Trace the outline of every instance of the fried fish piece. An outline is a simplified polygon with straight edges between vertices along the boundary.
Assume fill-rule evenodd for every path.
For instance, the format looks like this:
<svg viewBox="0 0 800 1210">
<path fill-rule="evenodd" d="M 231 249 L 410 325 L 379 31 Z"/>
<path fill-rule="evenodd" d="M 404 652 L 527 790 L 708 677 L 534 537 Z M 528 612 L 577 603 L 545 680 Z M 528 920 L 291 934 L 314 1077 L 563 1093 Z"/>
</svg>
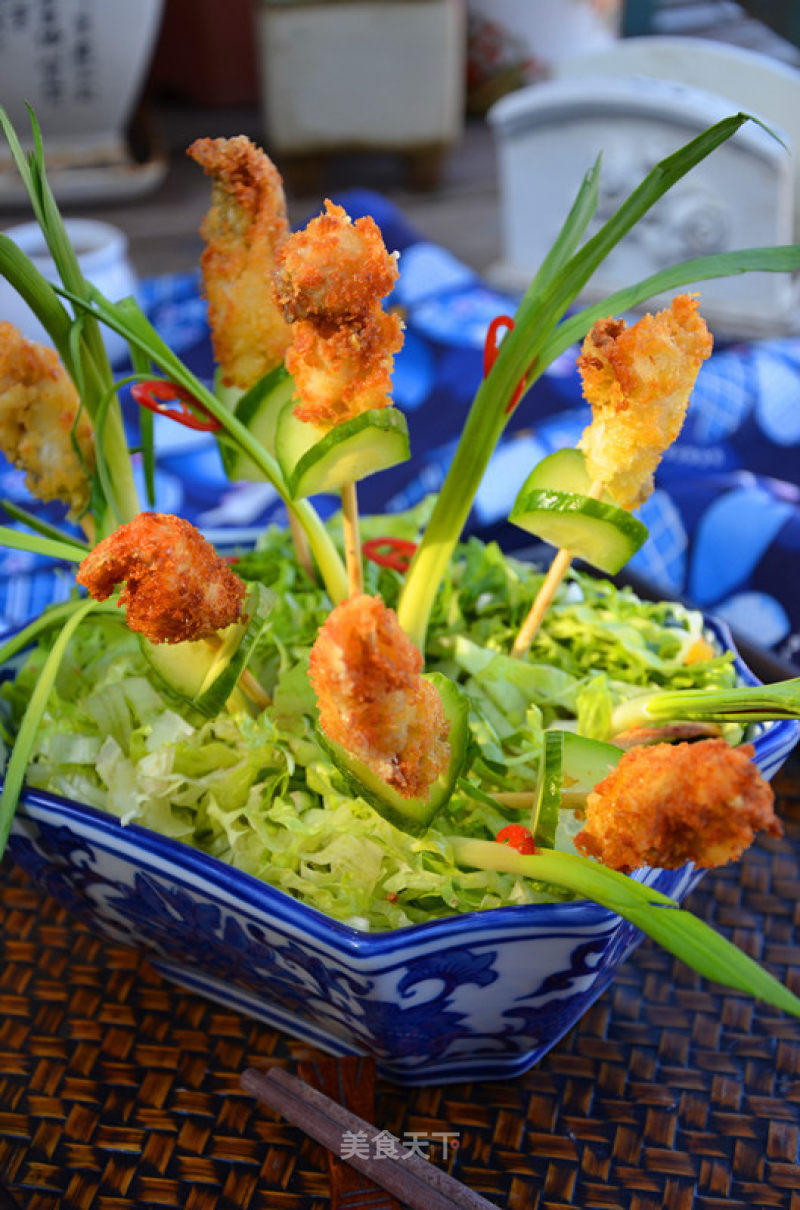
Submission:
<svg viewBox="0 0 800 1210">
<path fill-rule="evenodd" d="M 400 627 L 396 615 L 379 597 L 360 594 L 341 603 L 329 614 L 311 650 L 309 675 L 318 700 L 320 726 L 325 735 L 358 758 L 404 798 L 422 797 L 447 766 L 450 757 L 449 726 L 439 694 L 433 685 L 421 677 L 422 656 Z"/>
<path fill-rule="evenodd" d="M 289 233 L 282 179 L 271 160 L 244 135 L 233 138 L 197 139 L 188 149 L 188 154 L 213 180 L 211 204 L 200 228 L 205 241 L 201 265 L 214 350 L 224 384 L 246 390 L 270 370 L 280 364 L 290 340 L 289 329 L 274 293 L 273 276 L 277 254 Z"/>
<path fill-rule="evenodd" d="M 398 276 L 396 258 L 387 252 L 379 229 L 369 216 L 353 222 L 343 208 L 327 200 L 325 213 L 311 220 L 304 230 L 294 233 L 280 250 L 275 277 L 276 291 L 291 326 L 292 342 L 286 354 L 286 365 L 295 380 L 295 414 L 299 419 L 327 429 L 365 411 L 389 406 L 394 355 L 403 344 L 403 325 L 398 315 L 385 312 L 380 301 L 392 288 Z"/>
<path fill-rule="evenodd" d="M 59 500 L 67 503 L 73 516 L 80 514 L 89 503 L 90 477 L 95 465 L 94 435 L 89 417 L 81 410 L 77 390 L 54 350 L 25 338 L 19 330 L 8 322 L 0 322 L 0 448 L 8 460 L 26 472 L 26 485 L 33 495 L 44 501 Z"/>
<path fill-rule="evenodd" d="M 403 345 L 402 327 L 396 317 L 378 309 L 363 317 L 334 327 L 329 333 L 324 333 L 310 321 L 305 320 L 292 324 L 294 340 L 286 355 L 286 367 L 294 377 L 296 392 L 295 416 L 325 429 L 368 410 L 383 408 L 391 403 L 393 356 Z"/>
<path fill-rule="evenodd" d="M 106 600 L 120 583 L 125 582 L 119 603 L 126 606 L 127 623 L 131 630 L 143 633 L 152 643 L 173 643 L 210 637 L 240 618 L 246 590 L 245 584 L 191 523 L 178 516 L 144 511 L 102 540 L 79 565 L 76 580 L 98 601 Z"/>
<path fill-rule="evenodd" d="M 680 432 L 696 377 L 704 360 L 710 356 L 713 342 L 704 320 L 697 312 L 698 298 L 683 293 L 675 298 L 668 309 L 645 316 L 630 328 L 623 319 L 608 318 L 598 321 L 588 333 L 577 363 L 582 378 L 584 395 L 591 406 L 593 418 L 577 445 L 584 453 L 591 481 L 601 483 L 619 505 L 630 510 L 647 500 L 653 489 L 653 476 L 663 454 Z"/>
<path fill-rule="evenodd" d="M 783 827 L 774 812 L 774 793 L 751 759 L 754 752 L 752 744 L 732 748 L 720 737 L 695 742 L 635 747 L 623 755 L 618 764 L 587 797 L 585 828 L 574 839 L 580 852 L 626 874 L 645 865 L 673 869 L 690 861 L 702 868 L 712 868 L 737 859 L 752 842 L 758 830 L 780 837 Z"/>
</svg>

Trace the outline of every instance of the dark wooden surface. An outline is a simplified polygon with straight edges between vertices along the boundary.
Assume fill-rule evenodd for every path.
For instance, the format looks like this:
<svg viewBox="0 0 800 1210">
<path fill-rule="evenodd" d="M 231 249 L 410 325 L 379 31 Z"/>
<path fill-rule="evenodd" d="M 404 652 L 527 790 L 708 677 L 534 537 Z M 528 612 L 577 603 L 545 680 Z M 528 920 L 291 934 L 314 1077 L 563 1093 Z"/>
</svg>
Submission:
<svg viewBox="0 0 800 1210">
<path fill-rule="evenodd" d="M 93 936 L 6 863 L 0 869 L 0 1178 L 25 1210 L 240 1207 L 249 1210 L 330 1210 L 330 1177 L 326 1153 L 239 1089 L 242 1070 L 281 1064 L 295 1070 L 306 1054 L 301 1044 L 165 983 L 140 956 Z M 406 1090 L 377 1080 L 374 1122 L 397 1135 L 456 1132 L 458 1147 L 448 1154 L 445 1168 L 491 1201 L 510 1210 L 608 1210 L 797 1210 L 800 1205 L 800 1021 L 703 982 L 647 941 L 621 971 L 613 986 L 573 1030 L 535 1069 L 515 1080 Z M 800 765 L 793 763 L 777 780 L 786 836 L 755 845 L 740 864 L 706 877 L 689 904 L 800 992 L 800 949 L 797 945 L 800 818 Z"/>
</svg>

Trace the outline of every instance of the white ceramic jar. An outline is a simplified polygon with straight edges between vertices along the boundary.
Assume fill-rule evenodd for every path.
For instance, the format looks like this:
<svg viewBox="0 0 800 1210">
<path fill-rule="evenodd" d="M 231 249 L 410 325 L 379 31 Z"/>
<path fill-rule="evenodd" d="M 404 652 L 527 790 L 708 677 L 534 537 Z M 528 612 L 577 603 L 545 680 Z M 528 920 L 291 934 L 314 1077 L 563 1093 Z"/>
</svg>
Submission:
<svg viewBox="0 0 800 1210">
<path fill-rule="evenodd" d="M 97 287 L 111 302 L 136 293 L 137 279 L 128 257 L 127 237 L 121 230 L 110 224 L 92 219 L 66 219 L 67 232 L 78 256 L 79 264 L 86 280 Z M 49 344 L 49 337 L 27 305 L 4 278 L 0 278 L 0 319 L 13 323 L 30 339 Z M 28 222 L 7 229 L 5 233 L 23 250 L 46 279 L 55 283 L 59 277 L 37 222 Z M 125 341 L 116 333 L 104 327 L 103 336 L 112 365 L 124 359 L 127 348 Z"/>
</svg>

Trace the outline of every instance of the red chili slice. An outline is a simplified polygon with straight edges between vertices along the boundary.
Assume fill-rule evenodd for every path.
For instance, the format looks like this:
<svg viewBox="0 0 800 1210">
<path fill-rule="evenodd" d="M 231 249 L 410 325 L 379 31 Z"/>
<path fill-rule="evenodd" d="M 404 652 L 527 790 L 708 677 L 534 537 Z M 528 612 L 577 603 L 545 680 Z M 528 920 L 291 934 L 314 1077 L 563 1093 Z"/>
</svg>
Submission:
<svg viewBox="0 0 800 1210">
<path fill-rule="evenodd" d="M 529 829 L 523 825 L 517 824 L 509 824 L 500 829 L 495 838 L 497 842 L 506 844 L 524 854 L 532 854 L 536 852 L 533 836 Z"/>
<path fill-rule="evenodd" d="M 386 536 L 367 540 L 362 545 L 363 555 L 380 566 L 395 570 L 402 574 L 407 571 L 411 560 L 416 550 L 416 543 L 408 540 Z"/>
<path fill-rule="evenodd" d="M 498 354 L 497 335 L 500 328 L 504 327 L 512 331 L 514 327 L 514 320 L 508 315 L 499 315 L 491 321 L 488 328 L 484 346 L 483 365 L 483 376 L 487 377 L 497 358 Z M 525 387 L 525 377 L 520 381 L 506 409 L 506 413 L 510 413 L 522 397 Z"/>
<path fill-rule="evenodd" d="M 165 416 L 188 428 L 200 431 L 216 431 L 221 428 L 221 423 L 189 392 L 179 385 L 166 380 L 152 380 L 134 384 L 131 388 L 131 395 L 136 403 L 157 414 Z M 208 419 L 201 419 L 192 408 Z M 177 411 L 168 405 L 177 405 Z"/>
</svg>

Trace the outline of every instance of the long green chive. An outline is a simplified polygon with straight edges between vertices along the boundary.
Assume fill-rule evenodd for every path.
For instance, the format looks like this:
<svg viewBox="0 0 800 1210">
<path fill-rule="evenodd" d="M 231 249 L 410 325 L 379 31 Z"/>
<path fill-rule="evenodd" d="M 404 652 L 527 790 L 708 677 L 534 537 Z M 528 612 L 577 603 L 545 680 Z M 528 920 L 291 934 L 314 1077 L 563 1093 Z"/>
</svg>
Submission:
<svg viewBox="0 0 800 1210">
<path fill-rule="evenodd" d="M 568 307 L 614 246 L 679 179 L 730 137 L 751 117 L 740 113 L 719 122 L 656 165 L 610 219 L 580 249 L 564 260 L 578 232 L 582 231 L 593 209 L 593 191 L 597 188 L 592 172 L 585 178 L 556 244 L 558 251 L 535 278 L 517 309 L 513 329 L 503 338 L 495 364 L 478 389 L 452 461 L 429 522 L 407 574 L 397 608 L 401 626 L 420 649 L 424 650 L 429 616 L 453 552 L 468 517 L 481 480 L 509 418 L 507 406 L 522 378 L 528 388 L 563 347 L 584 335 L 597 315 L 607 314 L 613 299 L 583 311 L 563 334 L 560 324 Z M 800 266 L 800 244 L 777 250 L 745 250 L 718 257 L 701 258 L 664 271 L 613 297 L 630 305 L 676 285 L 751 269 L 783 271 Z"/>
<path fill-rule="evenodd" d="M 553 851 L 524 855 L 504 844 L 468 838 L 448 837 L 455 861 L 461 865 L 516 874 L 566 889 L 619 915 L 635 925 L 705 978 L 744 992 L 796 1016 L 800 1016 L 800 1000 L 775 978 L 720 934 L 665 895 L 622 874 L 580 856 Z"/>
<path fill-rule="evenodd" d="M 4 852 L 13 817 L 22 789 L 30 757 L 46 708 L 48 699 L 70 639 L 80 623 L 97 605 L 92 599 L 80 603 L 66 620 L 45 661 L 27 705 L 5 773 L 2 791 L 0 795 L 0 856 Z"/>
<path fill-rule="evenodd" d="M 52 287 L 19 250 L 13 251 L 6 236 L 0 244 L 0 271 L 27 302 L 42 323 L 63 361 L 92 421 L 99 402 L 113 385 L 113 377 L 96 318 L 80 316 L 74 322 L 59 302 Z M 78 297 L 86 297 L 90 289 L 84 278 L 47 178 L 41 132 L 34 114 L 29 109 L 35 150 L 26 155 L 6 112 L 0 107 L 0 124 L 63 287 Z M 138 513 L 139 506 L 120 408 L 116 398 L 108 416 L 103 453 L 111 472 L 116 515 L 128 521 Z"/>
</svg>

